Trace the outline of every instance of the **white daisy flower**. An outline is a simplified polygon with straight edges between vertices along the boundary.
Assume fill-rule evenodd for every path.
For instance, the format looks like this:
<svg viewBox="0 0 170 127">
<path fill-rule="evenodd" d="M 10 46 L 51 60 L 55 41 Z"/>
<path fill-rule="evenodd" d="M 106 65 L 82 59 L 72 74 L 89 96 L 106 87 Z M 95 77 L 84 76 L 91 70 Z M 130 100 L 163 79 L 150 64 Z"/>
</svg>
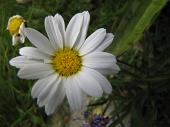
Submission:
<svg viewBox="0 0 170 127">
<path fill-rule="evenodd" d="M 12 37 L 12 44 L 13 46 L 18 44 L 19 42 L 24 43 L 25 41 L 25 37 L 22 31 L 23 31 L 23 30 L 25 26 L 25 21 L 23 17 L 19 15 L 15 15 L 15 16 L 10 17 L 8 21 L 7 30 L 9 30 L 10 33 Z"/>
<path fill-rule="evenodd" d="M 20 56 L 13 58 L 10 62 L 10 64 L 20 69 L 18 73 L 18 76 L 23 79 L 39 79 L 33 86 L 31 94 L 33 98 L 37 98 L 37 102 L 40 107 L 45 106 L 45 110 L 48 115 L 54 113 L 56 109 L 61 103 L 66 96 L 70 105 L 72 111 L 78 111 L 82 109 L 84 105 L 84 93 L 94 97 L 102 97 L 103 91 L 106 93 L 111 93 L 112 89 L 111 85 L 107 79 L 102 75 L 111 74 L 116 74 L 120 70 L 116 62 L 116 58 L 111 54 L 102 51 L 110 45 L 112 41 L 114 36 L 110 33 L 106 33 L 106 30 L 102 28 L 98 29 L 87 38 L 86 37 L 88 27 L 90 19 L 90 14 L 86 11 L 86 12 L 75 14 L 65 30 L 65 24 L 63 19 L 61 15 L 57 14 L 53 17 L 54 16 L 49 16 L 45 18 L 45 28 L 49 39 L 42 34 L 36 30 L 31 28 L 25 28 L 24 33 L 30 41 L 35 47 L 25 47 L 20 49 Z"/>
</svg>

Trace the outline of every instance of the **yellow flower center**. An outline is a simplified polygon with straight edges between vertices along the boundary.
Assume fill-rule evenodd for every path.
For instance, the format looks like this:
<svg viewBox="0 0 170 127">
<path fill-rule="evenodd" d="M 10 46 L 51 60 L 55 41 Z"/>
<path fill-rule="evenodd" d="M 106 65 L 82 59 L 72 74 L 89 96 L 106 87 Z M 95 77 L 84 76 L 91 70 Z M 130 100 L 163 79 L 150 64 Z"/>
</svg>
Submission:
<svg viewBox="0 0 170 127">
<path fill-rule="evenodd" d="M 64 49 L 60 50 L 56 52 L 55 52 L 54 56 L 52 60 L 52 65 L 56 72 L 60 74 L 62 76 L 63 76 L 67 77 L 72 75 L 78 72 L 78 70 L 79 72 L 82 66 L 82 59 L 79 55 L 79 54 L 76 50 L 67 48 Z"/>
<path fill-rule="evenodd" d="M 25 20 L 23 19 L 24 18 L 18 15 L 11 17 L 8 22 L 7 31 L 8 29 L 11 35 L 15 35 L 19 33 L 19 31 L 21 24 L 25 22 Z"/>
</svg>

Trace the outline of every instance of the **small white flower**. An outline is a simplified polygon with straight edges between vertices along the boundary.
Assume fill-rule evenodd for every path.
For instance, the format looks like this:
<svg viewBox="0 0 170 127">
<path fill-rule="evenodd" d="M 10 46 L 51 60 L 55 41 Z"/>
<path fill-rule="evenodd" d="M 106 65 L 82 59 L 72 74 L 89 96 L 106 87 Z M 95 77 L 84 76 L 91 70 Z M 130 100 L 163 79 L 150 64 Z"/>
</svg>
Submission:
<svg viewBox="0 0 170 127">
<path fill-rule="evenodd" d="M 116 63 L 116 58 L 111 54 L 102 51 L 110 45 L 112 41 L 114 36 L 110 33 L 106 33 L 105 29 L 101 28 L 97 30 L 86 39 L 87 31 L 90 19 L 90 16 L 88 12 L 82 12 L 84 13 L 79 13 L 73 16 L 65 31 L 65 24 L 63 19 L 61 15 L 57 14 L 53 17 L 54 16 L 49 16 L 45 18 L 45 28 L 49 39 L 34 29 L 30 28 L 25 28 L 24 33 L 36 48 L 32 47 L 25 47 L 20 49 L 20 56 L 13 58 L 10 62 L 10 64 L 20 69 L 18 73 L 18 77 L 25 79 L 39 79 L 34 85 L 31 93 L 33 98 L 37 98 L 37 102 L 40 107 L 45 106 L 45 110 L 48 115 L 52 114 L 61 103 L 66 96 L 70 105 L 72 111 L 78 111 L 82 109 L 84 105 L 84 93 L 94 97 L 102 97 L 103 91 L 107 93 L 111 93 L 112 89 L 110 82 L 101 74 L 115 74 L 120 70 Z"/>
<path fill-rule="evenodd" d="M 24 43 L 25 41 L 25 37 L 22 31 L 23 31 L 23 30 L 25 26 L 25 21 L 23 17 L 19 15 L 15 15 L 15 16 L 10 17 L 8 21 L 7 30 L 9 30 L 10 33 L 12 37 L 12 44 L 13 46 L 18 44 L 19 42 Z"/>
</svg>

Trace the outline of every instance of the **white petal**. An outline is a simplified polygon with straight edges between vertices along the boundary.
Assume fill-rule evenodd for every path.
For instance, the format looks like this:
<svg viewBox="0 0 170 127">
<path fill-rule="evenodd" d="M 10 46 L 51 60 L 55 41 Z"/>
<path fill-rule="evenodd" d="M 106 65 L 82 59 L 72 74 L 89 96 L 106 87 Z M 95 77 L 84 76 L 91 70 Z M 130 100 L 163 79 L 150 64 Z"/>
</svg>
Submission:
<svg viewBox="0 0 170 127">
<path fill-rule="evenodd" d="M 112 54 L 104 52 L 93 52 L 89 54 L 88 54 L 83 57 L 83 65 L 87 67 L 92 68 L 99 71 L 99 70 L 102 71 L 106 71 L 107 74 L 107 71 L 105 70 L 108 70 L 108 74 L 110 74 L 111 71 L 113 75 L 114 73 L 115 75 L 115 71 L 116 73 L 120 70 L 119 68 L 116 64 L 116 60 L 115 56 L 112 55 Z"/>
<path fill-rule="evenodd" d="M 55 85 L 55 88 L 53 88 L 53 93 L 51 90 L 51 96 L 49 97 L 49 101 L 45 106 L 45 110 L 48 116 L 49 115 L 50 115 L 55 112 L 56 108 L 61 104 L 65 96 L 64 79 L 59 80 L 61 81 L 55 82 L 57 83 L 53 85 Z"/>
<path fill-rule="evenodd" d="M 81 90 L 79 87 L 79 86 L 74 78 L 74 75 L 73 77 L 67 78 L 65 87 L 66 91 L 66 95 L 71 108 L 71 111 L 75 112 L 76 111 L 80 111 L 82 109 L 83 105 L 82 91 Z"/>
<path fill-rule="evenodd" d="M 54 49 L 47 38 L 42 34 L 36 30 L 31 28 L 25 28 L 24 31 L 24 35 L 28 36 L 27 37 L 31 42 L 31 43 L 43 52 L 47 53 L 48 54 L 52 55 L 55 49 Z"/>
<path fill-rule="evenodd" d="M 46 80 L 48 77 L 44 77 L 46 78 L 39 79 L 33 86 L 31 92 L 31 94 L 33 98 L 37 98 L 41 92 L 44 88 L 45 86 L 46 88 L 46 84 L 50 81 Z"/>
<path fill-rule="evenodd" d="M 83 55 L 84 55 L 91 52 L 97 48 L 104 39 L 106 35 L 106 30 L 102 28 L 101 28 L 97 30 L 93 33 L 86 39 L 84 43 L 80 49 L 80 54 Z"/>
<path fill-rule="evenodd" d="M 86 11 L 82 13 L 83 17 L 83 21 L 79 35 L 77 39 L 74 47 L 77 49 L 79 49 L 85 41 L 88 28 L 90 20 L 90 16 L 88 11 Z"/>
<path fill-rule="evenodd" d="M 36 82 L 32 88 L 31 94 L 33 98 L 37 98 L 45 87 L 49 84 L 52 79 L 52 81 L 58 77 L 54 75 L 56 74 L 51 74 L 53 75 L 50 75 L 44 78 L 40 79 Z"/>
<path fill-rule="evenodd" d="M 20 26 L 19 33 L 23 33 L 23 31 L 25 27 L 24 21 Z"/>
<path fill-rule="evenodd" d="M 17 68 L 21 68 L 29 64 L 32 64 L 41 63 L 41 61 L 38 61 L 26 58 L 25 56 L 19 56 L 14 58 L 9 61 L 10 65 L 15 66 Z"/>
<path fill-rule="evenodd" d="M 12 38 L 12 45 L 14 46 L 18 44 L 20 40 L 20 37 L 16 35 L 13 35 Z"/>
<path fill-rule="evenodd" d="M 119 66 L 118 65 L 114 63 L 112 67 L 108 68 L 92 68 L 94 69 L 105 75 L 112 74 L 117 74 L 120 70 Z"/>
<path fill-rule="evenodd" d="M 112 87 L 109 81 L 101 74 L 97 71 L 89 68 L 86 68 L 87 70 L 91 72 L 91 74 L 96 81 L 98 81 L 98 82 L 104 91 L 106 93 L 110 94 L 112 91 Z"/>
<path fill-rule="evenodd" d="M 25 36 L 22 34 L 20 34 L 20 41 L 18 42 L 24 43 L 25 41 Z"/>
<path fill-rule="evenodd" d="M 19 42 L 24 43 L 25 41 L 25 37 L 23 33 L 24 32 L 22 32 L 25 27 L 24 28 L 24 24 L 23 22 L 20 26 L 18 34 L 13 35 L 12 38 L 12 45 L 14 46 L 18 44 Z"/>
<path fill-rule="evenodd" d="M 63 43 L 64 45 L 65 39 L 65 24 L 63 19 L 61 15 L 57 14 L 54 16 L 54 20 L 56 24 L 57 24 L 62 37 Z"/>
<path fill-rule="evenodd" d="M 19 52 L 20 54 L 29 58 L 40 60 L 50 60 L 50 58 L 51 60 L 50 55 L 46 54 L 45 53 L 40 51 L 39 49 L 32 47 L 24 47 L 20 49 Z"/>
<path fill-rule="evenodd" d="M 54 20 L 55 19 L 51 16 L 49 16 L 45 18 L 45 28 L 51 43 L 55 49 L 59 49 L 58 48 L 62 49 L 63 47 L 63 39 L 59 30 L 58 25 Z"/>
<path fill-rule="evenodd" d="M 52 66 L 48 64 L 37 63 L 35 64 L 30 64 L 25 66 L 19 70 L 18 75 L 20 78 L 25 79 L 37 79 L 42 78 L 49 75 L 50 73 L 51 75 L 54 71 L 52 68 Z"/>
<path fill-rule="evenodd" d="M 50 102 L 49 98 L 50 99 L 49 97 L 52 95 L 50 95 L 52 91 L 53 94 L 53 90 L 54 90 L 56 86 L 55 85 L 57 81 L 58 83 L 58 74 L 54 73 L 56 74 L 52 74 L 49 78 L 46 79 L 48 82 L 44 88 L 42 89 L 40 94 L 38 95 L 37 104 L 41 107 L 48 103 L 49 100 Z"/>
<path fill-rule="evenodd" d="M 114 38 L 114 35 L 111 33 L 107 33 L 103 41 L 94 51 L 102 51 L 108 47 L 112 42 Z"/>
<path fill-rule="evenodd" d="M 88 68 L 87 70 L 84 66 L 80 72 L 79 72 L 75 78 L 75 79 L 79 86 L 83 91 L 91 96 L 97 97 L 101 97 L 103 93 L 103 91 L 101 87 L 98 82 L 94 79 L 92 74 L 91 71 L 90 72 Z"/>
<path fill-rule="evenodd" d="M 91 68 L 109 68 L 113 66 L 115 60 L 114 56 L 108 53 L 102 52 L 94 52 L 92 53 L 91 53 L 87 55 L 86 55 L 82 58 L 84 59 L 83 61 L 83 65 Z"/>
<path fill-rule="evenodd" d="M 20 36 L 20 42 L 23 43 L 25 42 L 25 36 L 23 32 L 23 31 L 25 27 L 24 23 L 23 22 L 20 26 L 19 32 Z"/>
<path fill-rule="evenodd" d="M 83 20 L 83 16 L 80 12 L 79 14 L 77 14 L 74 16 L 73 17 L 70 21 L 66 29 L 66 39 L 65 46 L 68 47 L 72 48 L 76 41 L 80 32 Z"/>
</svg>

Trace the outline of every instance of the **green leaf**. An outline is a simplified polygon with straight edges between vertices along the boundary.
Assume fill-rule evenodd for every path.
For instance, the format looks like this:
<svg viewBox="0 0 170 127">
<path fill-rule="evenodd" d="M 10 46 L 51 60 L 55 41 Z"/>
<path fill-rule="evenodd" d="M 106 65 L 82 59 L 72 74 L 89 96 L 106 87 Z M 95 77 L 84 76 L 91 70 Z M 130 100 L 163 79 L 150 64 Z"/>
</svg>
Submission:
<svg viewBox="0 0 170 127">
<path fill-rule="evenodd" d="M 116 31 L 115 41 L 112 44 L 110 48 L 113 49 L 113 54 L 118 55 L 119 55 L 125 52 L 129 47 L 129 46 L 138 41 L 141 37 L 145 29 L 147 29 L 151 24 L 152 20 L 153 20 L 155 15 L 163 8 L 167 1 L 168 0 L 134 0 L 130 2 L 129 1 L 129 6 L 125 12 L 126 12 L 123 17 Z"/>
</svg>

